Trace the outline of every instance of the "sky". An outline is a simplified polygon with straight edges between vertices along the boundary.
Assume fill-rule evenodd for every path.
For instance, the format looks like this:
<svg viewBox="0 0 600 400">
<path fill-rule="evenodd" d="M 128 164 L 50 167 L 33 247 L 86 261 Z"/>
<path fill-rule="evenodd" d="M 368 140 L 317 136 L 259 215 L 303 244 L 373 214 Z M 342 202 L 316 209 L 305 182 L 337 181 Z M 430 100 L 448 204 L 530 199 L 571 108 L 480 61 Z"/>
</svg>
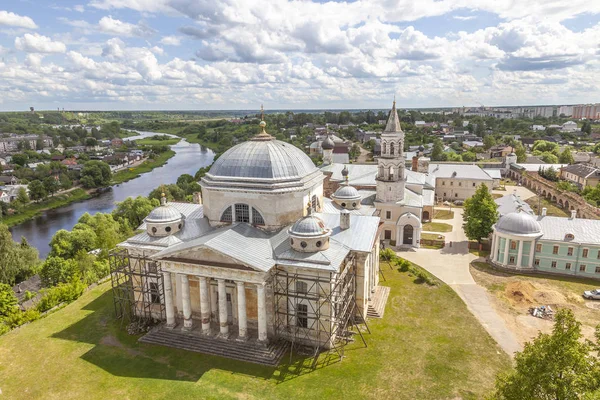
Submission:
<svg viewBox="0 0 600 400">
<path fill-rule="evenodd" d="M 75 110 L 191 110 L 258 109 L 262 103 L 268 109 L 389 108 L 394 96 L 400 108 L 600 103 L 600 0 L 359 0 L 353 1 L 261 0 L 1 0 L 0 13 L 0 110 L 56 109 Z"/>
</svg>

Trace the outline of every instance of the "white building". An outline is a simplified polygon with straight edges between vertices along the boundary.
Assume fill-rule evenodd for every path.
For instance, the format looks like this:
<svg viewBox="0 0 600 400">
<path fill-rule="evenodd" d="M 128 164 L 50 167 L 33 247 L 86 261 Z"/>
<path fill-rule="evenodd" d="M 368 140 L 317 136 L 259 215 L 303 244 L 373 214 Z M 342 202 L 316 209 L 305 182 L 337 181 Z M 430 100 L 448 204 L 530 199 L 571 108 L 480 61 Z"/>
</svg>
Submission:
<svg viewBox="0 0 600 400">
<path fill-rule="evenodd" d="M 113 256 L 113 284 L 118 313 L 140 317 L 161 319 L 165 323 L 144 337 L 142 341 L 164 344 L 166 339 L 174 347 L 196 346 L 200 351 L 211 353 L 216 347 L 223 355 L 237 358 L 241 349 L 255 362 L 276 363 L 281 354 L 272 346 L 280 346 L 281 340 L 314 347 L 316 355 L 320 349 L 338 348 L 355 322 L 364 320 L 373 300 L 387 291 L 379 288 L 379 218 L 368 215 L 356 215 L 343 208 L 324 212 L 323 183 L 324 175 L 304 152 L 290 144 L 276 140 L 265 131 L 265 122 L 261 121 L 262 132 L 246 142 L 240 143 L 224 153 L 201 180 L 203 204 L 167 203 L 163 197 L 161 206 L 150 212 L 141 228 L 145 231 L 118 245 L 120 251 Z M 227 339 L 226 345 L 221 341 L 205 342 L 214 338 Z M 130 291 L 132 295 L 120 295 L 121 291 Z M 128 270 L 148 272 L 136 274 Z"/>
<path fill-rule="evenodd" d="M 490 191 L 493 189 L 494 181 L 486 172 L 477 165 L 461 164 L 434 164 L 429 164 L 429 173 L 435 176 L 435 192 L 437 200 L 464 200 L 472 196 L 481 184 L 485 184 Z"/>
<path fill-rule="evenodd" d="M 572 121 L 567 121 L 562 125 L 561 130 L 564 132 L 573 132 L 578 130 L 578 127 L 576 122 Z"/>
</svg>

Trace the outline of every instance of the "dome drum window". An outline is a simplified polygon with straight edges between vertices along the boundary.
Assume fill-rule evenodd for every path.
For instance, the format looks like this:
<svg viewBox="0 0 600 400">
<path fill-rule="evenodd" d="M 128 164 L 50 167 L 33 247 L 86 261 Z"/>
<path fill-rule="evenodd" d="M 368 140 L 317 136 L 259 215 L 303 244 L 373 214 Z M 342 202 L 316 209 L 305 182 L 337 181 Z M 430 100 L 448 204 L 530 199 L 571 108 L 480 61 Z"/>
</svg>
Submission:
<svg viewBox="0 0 600 400">
<path fill-rule="evenodd" d="M 235 222 L 251 223 L 254 225 L 265 225 L 265 221 L 261 213 L 255 208 L 243 203 L 237 203 L 232 206 L 228 206 L 223 212 L 220 219 L 220 222 L 230 223 Z"/>
</svg>

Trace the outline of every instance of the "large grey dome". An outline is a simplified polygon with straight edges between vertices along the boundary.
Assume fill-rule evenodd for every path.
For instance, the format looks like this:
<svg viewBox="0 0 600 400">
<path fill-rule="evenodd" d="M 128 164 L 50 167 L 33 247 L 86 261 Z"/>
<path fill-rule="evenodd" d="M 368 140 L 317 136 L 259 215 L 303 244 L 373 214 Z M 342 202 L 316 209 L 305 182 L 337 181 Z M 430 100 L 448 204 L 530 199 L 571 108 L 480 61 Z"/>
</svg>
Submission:
<svg viewBox="0 0 600 400">
<path fill-rule="evenodd" d="M 184 217 L 176 208 L 166 204 L 158 207 L 151 211 L 145 219 L 145 223 L 165 223 L 174 222 L 183 219 Z"/>
<path fill-rule="evenodd" d="M 540 225 L 536 219 L 531 215 L 525 212 L 512 212 L 501 217 L 496 224 L 496 230 L 507 233 L 520 235 L 519 234 L 525 235 L 530 234 L 541 234 L 542 230 Z"/>
<path fill-rule="evenodd" d="M 357 189 L 352 186 L 348 185 L 344 185 L 339 187 L 333 195 L 332 197 L 340 199 L 358 199 L 361 197 Z"/>
<path fill-rule="evenodd" d="M 271 179 L 279 180 L 294 179 L 301 179 L 318 170 L 312 160 L 301 150 L 291 144 L 276 140 L 251 140 L 234 146 L 217 159 L 207 175 L 212 178 L 217 178 L 221 177 L 230 178 Z"/>
<path fill-rule="evenodd" d="M 312 215 L 308 215 L 295 222 L 289 230 L 289 234 L 293 236 L 309 237 L 313 237 L 322 235 L 327 234 L 329 230 L 321 219 L 316 216 Z"/>
</svg>

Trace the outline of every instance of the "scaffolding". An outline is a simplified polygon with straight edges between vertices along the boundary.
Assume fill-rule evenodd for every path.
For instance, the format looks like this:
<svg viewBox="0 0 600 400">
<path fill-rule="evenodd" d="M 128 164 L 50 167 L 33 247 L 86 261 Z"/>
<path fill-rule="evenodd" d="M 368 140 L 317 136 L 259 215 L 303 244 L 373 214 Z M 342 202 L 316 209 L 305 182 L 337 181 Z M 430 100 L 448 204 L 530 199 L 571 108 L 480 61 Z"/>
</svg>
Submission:
<svg viewBox="0 0 600 400">
<path fill-rule="evenodd" d="M 156 262 L 147 258 L 146 254 L 138 255 L 130 255 L 127 249 L 118 249 L 110 253 L 109 259 L 114 306 L 116 318 L 121 319 L 121 323 L 144 322 L 148 323 L 165 319 L 163 276 Z"/>
<path fill-rule="evenodd" d="M 335 351 L 342 360 L 344 356 L 344 345 L 353 339 L 354 335 L 358 333 L 363 343 L 368 346 L 358 324 L 363 322 L 369 334 L 370 331 L 364 319 L 357 314 L 359 310 L 356 301 L 356 260 L 354 256 L 345 264 L 345 268 L 340 273 L 324 272 L 313 274 L 303 274 L 296 271 L 291 272 L 278 265 L 274 272 L 275 332 L 277 337 L 289 340 L 291 349 L 290 359 L 294 351 L 301 352 L 302 348 L 309 348 L 314 358 L 313 367 L 315 366 L 319 355 L 322 350 Z M 352 329 L 356 326 L 356 332 Z"/>
</svg>

